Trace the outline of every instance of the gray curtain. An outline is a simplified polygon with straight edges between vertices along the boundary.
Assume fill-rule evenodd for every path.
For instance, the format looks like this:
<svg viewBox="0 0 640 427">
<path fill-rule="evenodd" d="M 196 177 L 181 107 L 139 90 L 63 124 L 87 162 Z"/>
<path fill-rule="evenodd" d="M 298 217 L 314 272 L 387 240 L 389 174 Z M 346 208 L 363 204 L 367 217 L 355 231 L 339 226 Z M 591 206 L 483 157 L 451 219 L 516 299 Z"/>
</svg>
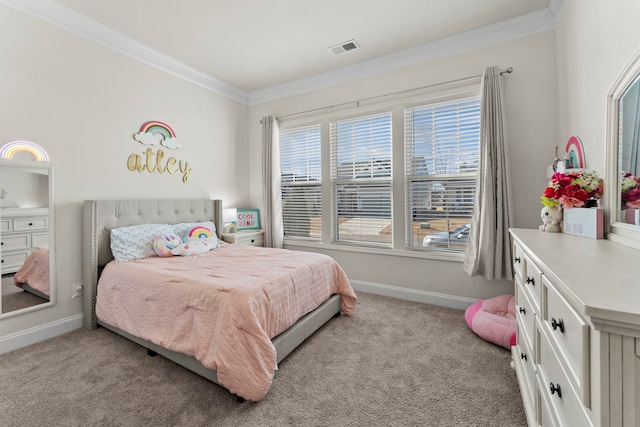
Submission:
<svg viewBox="0 0 640 427">
<path fill-rule="evenodd" d="M 470 234 L 463 267 L 464 271 L 471 276 L 479 275 L 489 279 L 512 279 L 511 245 L 508 230 L 512 223 L 511 193 L 508 163 L 508 155 L 505 137 L 502 87 L 499 66 L 494 66 L 486 69 L 483 75 L 481 91 L 480 157 L 478 168 L 477 185 Z"/>
<path fill-rule="evenodd" d="M 263 204 L 264 208 L 263 219 L 264 238 L 266 247 L 283 248 L 283 236 L 282 213 L 280 164 L 279 141 L 279 132 L 277 119 L 273 117 L 262 117 L 262 127 L 263 189 Z"/>
</svg>

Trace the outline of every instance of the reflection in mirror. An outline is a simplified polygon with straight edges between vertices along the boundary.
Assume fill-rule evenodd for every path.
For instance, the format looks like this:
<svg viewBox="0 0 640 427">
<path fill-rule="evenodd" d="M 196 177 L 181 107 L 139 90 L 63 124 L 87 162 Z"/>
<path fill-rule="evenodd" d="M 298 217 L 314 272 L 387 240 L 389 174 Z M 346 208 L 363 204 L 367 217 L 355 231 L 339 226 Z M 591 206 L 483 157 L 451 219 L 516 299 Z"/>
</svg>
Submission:
<svg viewBox="0 0 640 427">
<path fill-rule="evenodd" d="M 608 96 L 607 115 L 607 169 L 605 183 L 605 191 L 610 228 L 607 238 L 623 244 L 640 249 L 640 179 L 636 178 L 640 175 L 640 52 L 638 52 L 622 72 L 614 84 Z"/>
<path fill-rule="evenodd" d="M 53 305 L 55 297 L 54 262 L 52 232 L 53 225 L 52 190 L 53 169 L 48 162 L 24 161 L 0 159 L 0 270 L 2 277 L 2 283 L 0 297 L 0 318 L 6 317 Z"/>
<path fill-rule="evenodd" d="M 640 188 L 638 188 L 638 178 L 640 171 L 640 77 L 636 77 L 621 97 L 619 105 L 620 113 L 619 158 L 619 169 L 621 173 L 620 189 L 621 193 L 621 221 L 635 225 L 640 225 Z"/>
</svg>

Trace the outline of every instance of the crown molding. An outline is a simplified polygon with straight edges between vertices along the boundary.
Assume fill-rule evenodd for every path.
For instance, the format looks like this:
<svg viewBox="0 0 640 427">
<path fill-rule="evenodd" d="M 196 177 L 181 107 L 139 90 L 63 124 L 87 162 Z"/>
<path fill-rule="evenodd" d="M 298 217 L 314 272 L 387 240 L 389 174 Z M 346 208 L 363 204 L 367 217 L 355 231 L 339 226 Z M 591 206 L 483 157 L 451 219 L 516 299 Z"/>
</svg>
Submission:
<svg viewBox="0 0 640 427">
<path fill-rule="evenodd" d="M 430 61 L 525 37 L 534 34 L 555 29 L 554 15 L 548 8 L 518 17 L 451 36 L 375 58 L 289 82 L 249 93 L 249 104 L 253 105 L 342 83 L 419 64 Z"/>
<path fill-rule="evenodd" d="M 52 0 L 0 0 L 0 5 L 10 7 L 73 33 L 125 55 L 246 105 L 254 105 L 394 70 L 482 48 L 554 29 L 556 23 L 563 11 L 567 0 L 551 0 L 549 8 L 501 22 L 402 50 L 365 61 L 248 93 L 184 63 L 60 4 Z"/>
<path fill-rule="evenodd" d="M 37 18 L 123 54 L 200 86 L 244 104 L 248 104 L 248 93 L 181 62 L 132 38 L 127 36 L 58 3 L 51 0 L 0 0 L 0 5 L 7 6 Z"/>
</svg>

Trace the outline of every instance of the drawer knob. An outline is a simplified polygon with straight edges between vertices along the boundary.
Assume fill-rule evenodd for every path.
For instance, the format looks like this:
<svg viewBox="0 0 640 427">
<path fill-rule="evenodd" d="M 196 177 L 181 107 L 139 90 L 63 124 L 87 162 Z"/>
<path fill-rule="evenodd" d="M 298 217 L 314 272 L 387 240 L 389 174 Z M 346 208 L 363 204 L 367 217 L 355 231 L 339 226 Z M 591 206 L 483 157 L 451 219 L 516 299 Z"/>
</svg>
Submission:
<svg viewBox="0 0 640 427">
<path fill-rule="evenodd" d="M 27 225 L 32 226 L 33 226 L 33 223 L 31 222 Z"/>
<path fill-rule="evenodd" d="M 552 394 L 556 393 L 560 399 L 562 397 L 561 394 L 561 388 L 559 384 L 554 385 L 553 383 L 550 383 L 550 390 L 551 394 Z"/>
<path fill-rule="evenodd" d="M 520 354 L 521 359 L 522 359 L 526 361 L 527 359 L 527 355 L 523 353 Z"/>
<path fill-rule="evenodd" d="M 515 257 L 514 260 L 515 263 L 521 263 L 521 258 L 519 257 Z"/>
<path fill-rule="evenodd" d="M 523 314 L 526 314 L 526 311 L 524 307 L 519 307 L 519 312 Z"/>
<path fill-rule="evenodd" d="M 551 325 L 554 331 L 555 330 L 559 328 L 561 333 L 564 333 L 564 324 L 563 319 L 559 319 L 557 320 L 554 318 L 552 318 L 551 321 Z"/>
<path fill-rule="evenodd" d="M 527 277 L 526 279 L 526 283 L 528 284 L 532 284 L 530 285 L 535 286 L 535 281 L 533 277 Z"/>
</svg>

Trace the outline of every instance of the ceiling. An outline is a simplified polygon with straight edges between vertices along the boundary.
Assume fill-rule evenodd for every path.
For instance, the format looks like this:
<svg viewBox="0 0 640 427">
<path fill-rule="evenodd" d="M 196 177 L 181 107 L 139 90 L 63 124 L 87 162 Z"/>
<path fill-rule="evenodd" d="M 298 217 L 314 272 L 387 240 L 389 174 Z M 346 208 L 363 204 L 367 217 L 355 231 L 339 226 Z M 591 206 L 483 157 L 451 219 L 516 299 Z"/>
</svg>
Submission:
<svg viewBox="0 0 640 427">
<path fill-rule="evenodd" d="M 174 67 L 184 68 L 206 80 L 218 83 L 240 97 L 269 98 L 268 91 L 281 92 L 296 82 L 305 82 L 312 85 L 315 77 L 339 75 L 340 70 L 356 70 L 366 64 L 381 68 L 405 56 L 405 60 L 423 55 L 430 45 L 441 50 L 444 42 L 463 44 L 493 31 L 502 34 L 508 29 L 510 39 L 531 30 L 531 20 L 548 23 L 564 0 L 400 0 L 390 1 L 368 0 L 154 0 L 44 0 L 51 9 L 66 14 L 66 18 L 83 19 L 87 33 L 99 29 L 109 32 L 111 38 L 123 36 L 148 54 L 160 55 L 174 62 Z M 328 48 L 355 38 L 361 48 L 334 56 Z M 4 0 L 15 8 L 25 7 L 25 0 Z M 34 10 L 43 0 L 28 0 Z"/>
</svg>

